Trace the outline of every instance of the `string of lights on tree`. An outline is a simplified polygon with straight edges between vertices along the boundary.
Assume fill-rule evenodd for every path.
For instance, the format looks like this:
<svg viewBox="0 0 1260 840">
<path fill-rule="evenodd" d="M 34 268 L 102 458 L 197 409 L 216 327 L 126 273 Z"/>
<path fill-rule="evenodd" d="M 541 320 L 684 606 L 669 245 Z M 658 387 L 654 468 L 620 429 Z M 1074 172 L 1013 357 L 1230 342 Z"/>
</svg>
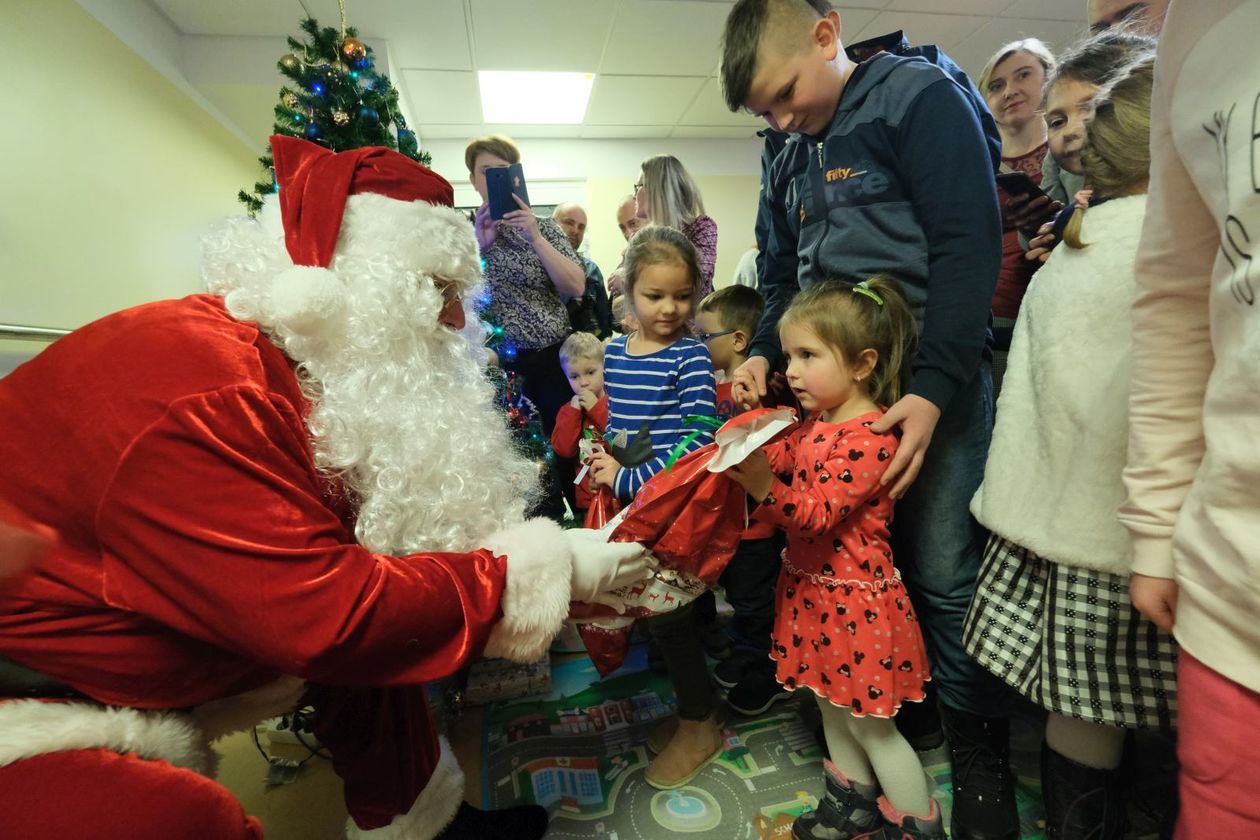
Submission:
<svg viewBox="0 0 1260 840">
<path fill-rule="evenodd" d="M 272 133 L 303 138 L 338 152 L 369 146 L 385 146 L 428 166 L 432 156 L 421 150 L 415 133 L 408 128 L 400 109 L 398 93 L 387 76 L 376 72 L 373 51 L 357 37 L 356 28 L 346 26 L 343 4 L 341 29 L 321 28 L 313 17 L 303 20 L 300 25 L 308 40 L 304 42 L 290 36 L 287 41 L 291 51 L 280 58 L 277 67 L 294 84 L 281 86 Z M 264 196 L 277 190 L 270 148 L 259 159 L 269 177 L 256 183 L 252 192 L 240 191 L 238 197 L 253 216 L 261 209 Z"/>
</svg>

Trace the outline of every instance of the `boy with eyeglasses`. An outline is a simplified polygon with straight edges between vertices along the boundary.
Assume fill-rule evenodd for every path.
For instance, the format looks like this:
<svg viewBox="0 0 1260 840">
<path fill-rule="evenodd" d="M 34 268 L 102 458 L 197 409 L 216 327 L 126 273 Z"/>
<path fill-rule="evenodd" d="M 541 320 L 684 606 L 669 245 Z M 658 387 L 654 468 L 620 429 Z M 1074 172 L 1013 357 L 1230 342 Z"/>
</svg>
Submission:
<svg viewBox="0 0 1260 840">
<path fill-rule="evenodd" d="M 734 712 L 754 716 L 792 695 L 776 681 L 774 662 L 769 658 L 774 611 L 774 597 L 784 540 L 782 532 L 769 523 L 749 522 L 738 549 L 720 579 L 727 600 L 734 612 L 731 624 L 732 655 L 718 663 L 713 672 L 714 681 L 728 691 L 727 704 Z M 718 414 L 725 420 L 741 412 L 732 399 L 730 376 L 747 358 L 747 352 L 763 311 L 763 298 L 754 288 L 733 285 L 716 291 L 702 299 L 696 314 L 697 338 L 707 346 L 717 375 L 716 400 Z M 697 610 L 697 619 L 703 620 L 702 610 Z"/>
</svg>

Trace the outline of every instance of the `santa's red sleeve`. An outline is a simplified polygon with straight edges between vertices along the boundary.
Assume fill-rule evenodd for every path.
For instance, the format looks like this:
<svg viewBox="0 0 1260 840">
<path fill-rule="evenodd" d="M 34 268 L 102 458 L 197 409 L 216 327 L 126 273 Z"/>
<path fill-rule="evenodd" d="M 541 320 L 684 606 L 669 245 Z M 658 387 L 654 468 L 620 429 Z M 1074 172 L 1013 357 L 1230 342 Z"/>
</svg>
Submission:
<svg viewBox="0 0 1260 840">
<path fill-rule="evenodd" d="M 565 458 L 573 458 L 577 456 L 579 441 L 582 435 L 584 417 L 581 409 L 566 403 L 558 411 L 551 438 L 551 446 L 556 455 Z"/>
<path fill-rule="evenodd" d="M 316 682 L 369 686 L 416 684 L 444 677 L 483 653 L 529 660 L 542 654 L 567 614 L 572 560 L 557 525 L 535 519 L 488 539 L 486 548 L 468 553 L 425 553 L 396 557 L 372 553 L 360 545 L 321 496 L 325 485 L 314 469 L 306 426 L 291 403 L 254 387 L 235 387 L 181 399 L 127 447 L 97 512 L 103 567 L 103 592 L 109 603 L 286 673 Z"/>
</svg>

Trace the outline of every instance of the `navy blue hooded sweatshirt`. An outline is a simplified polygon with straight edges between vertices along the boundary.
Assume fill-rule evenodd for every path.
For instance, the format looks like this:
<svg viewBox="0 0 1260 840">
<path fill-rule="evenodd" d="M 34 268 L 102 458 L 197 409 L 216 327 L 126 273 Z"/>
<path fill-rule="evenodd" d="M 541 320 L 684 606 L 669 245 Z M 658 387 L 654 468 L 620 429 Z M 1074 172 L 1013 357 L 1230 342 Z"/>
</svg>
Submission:
<svg viewBox="0 0 1260 840">
<path fill-rule="evenodd" d="M 920 325 L 920 344 L 912 365 L 910 392 L 926 398 L 944 410 L 956 392 L 971 380 L 989 350 L 989 310 L 1001 260 L 1001 225 L 991 157 L 975 108 L 956 81 L 924 58 L 879 54 L 858 65 L 850 75 L 827 133 L 821 137 L 793 135 L 773 163 L 769 188 L 772 221 L 761 288 L 767 306 L 749 354 L 766 357 L 773 367 L 781 360 L 777 323 L 798 289 L 827 278 L 855 283 L 881 272 L 900 280 Z"/>
</svg>

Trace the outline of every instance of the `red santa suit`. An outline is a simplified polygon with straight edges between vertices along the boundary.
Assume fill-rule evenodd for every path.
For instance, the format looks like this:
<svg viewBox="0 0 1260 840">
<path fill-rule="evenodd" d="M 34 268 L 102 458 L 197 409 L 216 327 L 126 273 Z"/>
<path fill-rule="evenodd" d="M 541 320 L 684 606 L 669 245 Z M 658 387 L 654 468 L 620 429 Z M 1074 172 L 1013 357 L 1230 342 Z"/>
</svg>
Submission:
<svg viewBox="0 0 1260 840">
<path fill-rule="evenodd" d="M 463 776 L 436 734 L 420 687 L 484 655 L 530 660 L 543 652 L 568 611 L 572 559 L 556 526 L 537 519 L 511 527 L 471 553 L 374 554 L 354 539 L 355 506 L 315 465 L 304 399 L 291 360 L 255 325 L 232 318 L 220 297 L 200 295 L 127 309 L 71 333 L 0 381 L 0 488 L 22 515 L 60 538 L 32 573 L 9 585 L 0 598 L 0 655 L 65 687 L 0 705 L 0 832 L 2 837 L 257 837 L 262 832 L 229 793 L 207 777 L 215 767 L 208 743 L 216 707 L 243 693 L 260 715 L 278 713 L 268 692 L 282 676 L 310 682 L 303 701 L 316 706 L 317 732 L 345 786 L 351 837 L 430 838 L 449 822 L 462 797 Z M 451 204 L 450 186 L 425 169 L 415 196 Z"/>
</svg>

